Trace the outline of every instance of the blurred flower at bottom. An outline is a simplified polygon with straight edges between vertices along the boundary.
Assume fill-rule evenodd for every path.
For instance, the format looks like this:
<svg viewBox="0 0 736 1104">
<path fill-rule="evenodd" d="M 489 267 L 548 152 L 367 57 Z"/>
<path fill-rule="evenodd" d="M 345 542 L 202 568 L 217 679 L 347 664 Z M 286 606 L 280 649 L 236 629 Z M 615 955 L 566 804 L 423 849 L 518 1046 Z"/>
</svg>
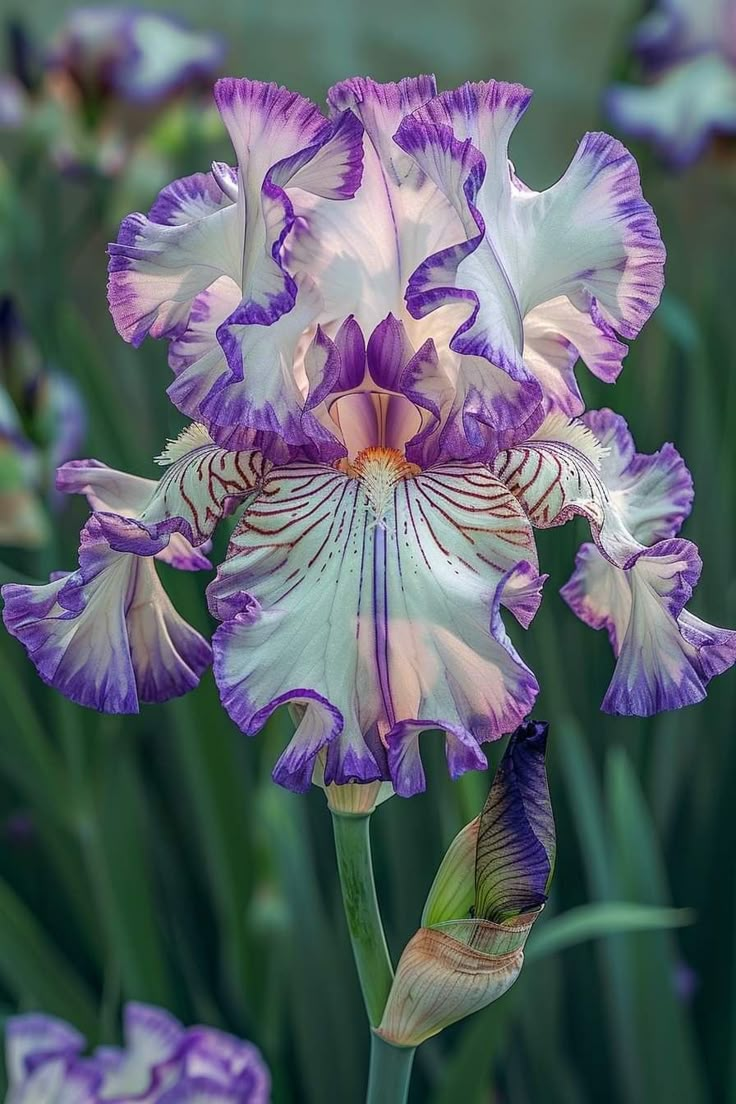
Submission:
<svg viewBox="0 0 736 1104">
<path fill-rule="evenodd" d="M 71 1025 L 53 1017 L 34 1013 L 11 1018 L 6 1025 L 6 1061 L 9 1089 L 6 1104 L 90 1104 L 113 1099 L 119 1104 L 136 1101 L 155 1104 L 265 1104 L 270 1098 L 270 1075 L 256 1046 L 212 1028 L 198 1026 L 186 1029 L 167 1011 L 137 1003 L 128 1003 L 124 1013 L 124 1047 L 98 1047 L 89 1057 L 82 1056 L 86 1041 Z"/>
</svg>

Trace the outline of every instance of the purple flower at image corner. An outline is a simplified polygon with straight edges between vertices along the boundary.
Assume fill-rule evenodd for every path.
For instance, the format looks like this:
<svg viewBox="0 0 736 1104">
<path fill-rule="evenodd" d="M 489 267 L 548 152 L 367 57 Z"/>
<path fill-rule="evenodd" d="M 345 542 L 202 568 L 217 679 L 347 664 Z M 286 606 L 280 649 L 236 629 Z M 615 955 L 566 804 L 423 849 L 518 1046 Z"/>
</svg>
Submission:
<svg viewBox="0 0 736 1104">
<path fill-rule="evenodd" d="M 607 92 L 606 105 L 610 118 L 622 133 L 649 141 L 663 158 L 674 167 L 682 168 L 697 160 L 716 136 L 736 136 L 736 0 L 659 0 L 639 25 L 633 38 L 632 48 L 638 58 L 645 83 L 639 85 L 617 83 Z"/>
<path fill-rule="evenodd" d="M 150 104 L 190 88 L 199 87 L 213 78 L 223 63 L 225 51 L 224 41 L 217 35 L 192 29 L 175 15 L 126 6 L 96 7 L 73 8 L 59 31 L 47 59 L 48 70 L 69 79 L 83 97 L 103 98 L 112 97 L 122 102 Z"/>
<path fill-rule="evenodd" d="M 273 771 L 277 782 L 299 792 L 310 786 L 317 763 L 325 783 L 388 781 L 405 797 L 425 788 L 418 736 L 427 729 L 443 729 L 450 775 L 487 767 L 481 744 L 513 731 L 532 709 L 538 683 L 505 631 L 509 613 L 526 629 L 538 610 L 543 582 L 533 533 L 583 516 L 592 532 L 563 595 L 584 623 L 607 630 L 617 662 L 603 709 L 642 716 L 699 702 L 710 679 L 736 661 L 736 633 L 709 625 L 686 608 L 702 568 L 695 545 L 677 535 L 692 505 L 692 481 L 682 459 L 669 443 L 653 455 L 638 454 L 624 419 L 607 409 L 587 412 L 575 376 L 578 361 L 605 383 L 617 379 L 627 348 L 660 301 L 665 253 L 653 212 L 642 195 L 636 162 L 620 143 L 602 133 L 584 135 L 560 181 L 539 193 L 520 181 L 508 159 L 507 144 L 532 95 L 523 86 L 489 81 L 438 94 L 432 77 L 385 85 L 358 77 L 330 90 L 328 116 L 295 92 L 243 78 L 218 80 L 214 97 L 235 149 L 236 166 L 220 164 L 164 187 L 147 215 L 130 214 L 110 248 L 109 305 L 117 330 L 136 347 L 149 335 L 169 342 L 170 399 L 192 424 L 156 458 L 166 471 L 158 482 L 112 470 L 97 460 L 77 460 L 58 469 L 58 490 L 86 495 L 93 512 L 83 531 L 78 568 L 38 587 L 5 586 L 5 626 L 23 643 L 43 679 L 83 706 L 123 713 L 191 690 L 211 660 L 224 707 L 244 733 L 254 736 L 280 704 L 298 705 L 301 721 Z M 156 573 L 156 558 L 188 571 L 210 567 L 203 551 L 221 517 L 242 511 L 207 597 L 218 627 L 211 646 L 175 612 Z"/>
<path fill-rule="evenodd" d="M 84 1056 L 85 1040 L 69 1023 L 37 1012 L 9 1018 L 5 1028 L 8 1087 L 7 1104 L 99 1104 L 110 1099 L 122 1104 L 144 1101 L 148 1104 L 267 1104 L 270 1099 L 270 1075 L 257 1047 L 216 1029 L 199 1026 L 186 1029 L 167 1011 L 139 1003 L 129 1003 L 124 1009 L 124 1043 L 122 1047 L 103 1046 Z"/>
</svg>

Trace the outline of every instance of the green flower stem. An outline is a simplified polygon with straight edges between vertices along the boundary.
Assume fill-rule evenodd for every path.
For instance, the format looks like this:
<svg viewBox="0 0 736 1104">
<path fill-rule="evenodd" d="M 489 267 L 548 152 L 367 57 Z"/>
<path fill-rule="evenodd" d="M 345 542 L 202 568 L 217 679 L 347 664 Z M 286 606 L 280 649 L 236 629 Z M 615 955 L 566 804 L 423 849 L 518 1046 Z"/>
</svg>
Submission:
<svg viewBox="0 0 736 1104">
<path fill-rule="evenodd" d="M 372 1033 L 369 1079 L 366 1104 L 406 1104 L 415 1052 L 415 1048 L 394 1046 Z"/>
<path fill-rule="evenodd" d="M 393 979 L 393 971 L 381 920 L 374 880 L 369 831 L 370 815 L 345 815 L 332 811 L 338 868 L 345 914 L 367 1014 L 372 1028 L 380 1023 Z"/>
</svg>

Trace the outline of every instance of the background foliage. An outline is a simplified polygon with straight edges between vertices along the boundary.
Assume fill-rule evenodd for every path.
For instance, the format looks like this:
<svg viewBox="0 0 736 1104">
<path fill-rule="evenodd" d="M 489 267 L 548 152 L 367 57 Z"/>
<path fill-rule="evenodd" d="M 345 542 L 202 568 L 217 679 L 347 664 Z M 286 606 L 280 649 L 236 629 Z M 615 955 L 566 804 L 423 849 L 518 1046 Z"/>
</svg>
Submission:
<svg viewBox="0 0 736 1104">
<path fill-rule="evenodd" d="M 211 677 L 188 699 L 125 719 L 96 716 L 63 701 L 40 684 L 17 643 L 0 638 L 0 1011 L 40 1007 L 72 1019 L 95 1040 L 117 1036 L 120 1001 L 133 998 L 164 1004 L 183 1018 L 223 1025 L 260 1043 L 274 1069 L 276 1102 L 360 1101 L 366 1060 L 364 1019 L 337 893 L 329 818 L 319 790 L 300 798 L 275 788 L 268 775 L 290 725 L 280 714 L 256 742 L 238 734 L 219 706 Z M 411 1099 L 435 1104 L 494 1102 L 736 1104 L 736 944 L 734 675 L 716 681 L 704 706 L 646 721 L 605 717 L 597 710 L 612 667 L 607 640 L 580 625 L 558 597 L 583 531 L 570 527 L 540 535 L 542 561 L 551 574 L 542 611 L 519 645 L 544 688 L 535 715 L 551 719 L 550 759 L 559 856 L 552 901 L 531 942 L 527 967 L 510 996 L 422 1049 Z M 190 0 L 177 9 L 225 33 L 231 45 L 228 72 L 283 82 L 321 101 L 328 83 L 357 71 L 392 80 L 408 72 L 434 70 L 443 87 L 490 76 L 529 83 L 538 94 L 511 147 L 519 175 L 537 188 L 551 183 L 566 165 L 582 132 L 607 125 L 599 113 L 601 90 L 627 67 L 626 40 L 639 4 L 598 0 L 494 0 L 338 2 L 334 0 L 255 5 L 232 0 L 204 9 Z M 683 534 L 699 543 L 706 564 L 694 611 L 723 624 L 736 624 L 734 555 L 736 427 L 733 308 L 736 150 L 724 149 L 675 179 L 639 149 L 646 194 L 657 210 L 669 254 L 667 297 L 628 357 L 623 377 L 613 390 L 583 380 L 591 406 L 609 403 L 626 415 L 643 452 L 674 439 L 694 472 L 697 504 Z M 114 197 L 97 194 L 87 180 L 54 176 L 40 151 L 16 178 L 0 167 L 0 290 L 13 292 L 44 355 L 79 381 L 91 408 L 85 454 L 152 476 L 152 457 L 182 423 L 165 398 L 168 372 L 164 342 L 131 351 L 116 335 L 106 310 L 104 241 L 116 234 L 116 216 L 149 205 L 158 182 L 139 172 Z M 449 840 L 479 810 L 490 779 L 475 775 L 452 785 L 444 774 L 439 740 L 427 735 L 430 789 L 412 801 L 391 800 L 374 816 L 374 849 L 390 944 L 396 955 L 417 925 L 426 891 Z M 578 940 L 586 914 L 571 914 L 555 933 L 555 915 L 591 903 L 622 900 L 694 910 L 685 927 Z M 73 566 L 83 506 L 71 501 L 54 529 L 53 545 L 34 555 L 5 552 L 6 578 Z M 208 627 L 202 580 L 163 569 L 175 604 L 200 630 Z M 229 156 L 224 138 L 210 146 L 199 136 L 178 146 L 176 172 L 204 168 L 211 156 Z M 21 13 L 45 36 L 67 5 L 39 0 Z"/>
</svg>

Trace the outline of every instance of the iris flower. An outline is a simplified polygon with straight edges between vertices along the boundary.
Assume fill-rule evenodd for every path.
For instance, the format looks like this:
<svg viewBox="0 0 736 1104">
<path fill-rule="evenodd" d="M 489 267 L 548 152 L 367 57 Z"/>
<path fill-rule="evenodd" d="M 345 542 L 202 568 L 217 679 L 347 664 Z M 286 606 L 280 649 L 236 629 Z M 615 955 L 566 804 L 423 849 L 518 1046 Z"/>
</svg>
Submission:
<svg viewBox="0 0 736 1104">
<path fill-rule="evenodd" d="M 617 84 L 608 92 L 608 107 L 611 118 L 624 133 L 650 140 L 661 155 L 675 166 L 682 167 L 696 160 L 704 151 L 714 135 L 736 135 L 736 0 L 660 0 L 637 28 L 633 44 L 647 82 L 640 86 Z"/>
<path fill-rule="evenodd" d="M 42 46 L 16 22 L 9 29 L 10 72 L 0 75 L 0 128 L 23 129 L 25 136 L 36 136 L 50 152 L 55 165 L 66 172 L 90 169 L 114 177 L 130 164 L 132 142 L 139 136 L 140 121 L 132 109 L 144 107 L 146 120 L 150 126 L 151 112 L 184 94 L 202 92 L 221 69 L 226 46 L 219 36 L 194 30 L 176 16 L 116 5 L 108 7 L 78 7 L 69 12 L 49 46 Z"/>
<path fill-rule="evenodd" d="M 52 72 L 72 83 L 84 99 L 112 97 L 124 102 L 152 103 L 212 78 L 223 60 L 224 45 L 218 37 L 193 30 L 171 15 L 125 7 L 91 7 L 79 7 L 70 13 L 51 48 L 47 64 Z"/>
<path fill-rule="evenodd" d="M 270 1077 L 257 1047 L 214 1029 L 200 1026 L 186 1029 L 166 1011 L 138 1003 L 129 1003 L 125 1010 L 125 1042 L 123 1047 L 100 1046 L 91 1056 L 82 1056 L 86 1041 L 72 1026 L 54 1017 L 34 1013 L 9 1018 L 6 1024 L 6 1065 L 9 1087 L 7 1104 L 99 1104 L 110 1099 L 120 1104 L 144 1101 L 148 1104 L 266 1104 L 270 1097 Z"/>
<path fill-rule="evenodd" d="M 701 700 L 708 680 L 736 660 L 736 634 L 707 625 L 684 608 L 701 570 L 696 548 L 676 535 L 692 501 L 690 476 L 672 445 L 651 456 L 638 455 L 623 420 L 609 411 L 586 413 L 574 373 L 578 358 L 603 381 L 617 378 L 626 349 L 656 306 L 662 289 L 664 252 L 653 212 L 642 196 L 636 163 L 619 142 L 601 133 L 584 135 L 563 177 L 547 191 L 535 192 L 519 179 L 508 158 L 507 143 L 532 94 L 522 86 L 489 81 L 438 94 L 430 77 L 386 85 L 354 78 L 330 90 L 328 116 L 286 89 L 238 78 L 218 81 L 215 98 L 238 161 L 177 181 L 162 191 L 149 213 L 127 217 L 110 252 L 109 302 L 119 334 L 136 346 L 148 335 L 169 340 L 172 403 L 193 422 L 158 458 L 167 469 L 158 484 L 87 460 L 62 466 L 57 481 L 62 491 L 86 494 L 93 512 L 82 533 L 79 568 L 40 587 L 6 585 L 4 618 L 47 681 L 84 706 L 122 713 L 191 689 L 210 660 L 210 645 L 175 613 L 156 575 L 156 558 L 187 570 L 208 567 L 202 550 L 220 519 L 244 502 L 225 560 L 208 588 L 210 611 L 220 623 L 212 642 L 215 676 L 225 708 L 245 734 L 255 735 L 278 705 L 299 705 L 300 724 L 274 770 L 276 781 L 298 791 L 309 786 L 318 754 L 326 784 L 388 780 L 405 796 L 425 787 L 418 734 L 441 728 L 451 776 L 487 765 L 480 745 L 513 730 L 531 709 L 538 683 L 506 634 L 504 616 L 528 627 L 540 603 L 542 582 L 533 532 L 583 515 L 592 529 L 565 596 L 583 621 L 608 630 L 618 660 L 603 708 L 642 715 Z"/>
</svg>

